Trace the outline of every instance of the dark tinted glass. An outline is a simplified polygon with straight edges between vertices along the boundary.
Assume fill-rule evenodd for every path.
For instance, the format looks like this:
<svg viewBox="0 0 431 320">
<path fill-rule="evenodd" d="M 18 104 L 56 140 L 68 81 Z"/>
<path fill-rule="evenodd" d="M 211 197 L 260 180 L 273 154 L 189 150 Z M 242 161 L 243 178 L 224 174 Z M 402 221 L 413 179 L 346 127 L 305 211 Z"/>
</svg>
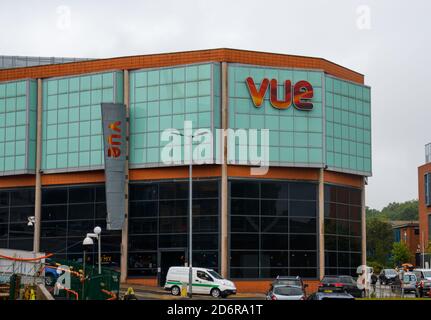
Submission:
<svg viewBox="0 0 431 320">
<path fill-rule="evenodd" d="M 257 252 L 237 251 L 232 251 L 231 254 L 231 258 L 230 263 L 232 267 L 258 267 L 258 256 Z"/>
<path fill-rule="evenodd" d="M 314 235 L 301 235 L 291 234 L 290 237 L 290 246 L 292 249 L 299 250 L 315 250 L 317 249 L 316 236 Z"/>
<path fill-rule="evenodd" d="M 158 185 L 156 184 L 130 184 L 129 190 L 130 192 L 130 201 L 143 200 L 156 200 L 158 197 Z"/>
<path fill-rule="evenodd" d="M 129 232 L 132 234 L 140 234 L 153 233 L 157 233 L 157 219 L 155 218 L 136 219 L 131 218 L 129 221 Z"/>
<path fill-rule="evenodd" d="M 7 208 L 0 208 L 0 223 L 8 223 L 9 219 L 9 208 L 5 207 Z"/>
<path fill-rule="evenodd" d="M 27 226 L 27 223 L 11 223 L 9 226 L 9 237 L 12 238 L 32 238 L 33 236 L 33 228 L 29 226 Z"/>
<path fill-rule="evenodd" d="M 289 263 L 289 255 L 288 251 L 261 251 L 260 255 L 261 259 L 261 267 L 288 267 Z"/>
<path fill-rule="evenodd" d="M 7 191 L 0 191 L 0 206 L 8 206 L 9 204 L 9 192 Z"/>
<path fill-rule="evenodd" d="M 231 232 L 258 232 L 259 230 L 259 217 L 254 217 L 240 216 L 238 217 L 231 217 Z"/>
<path fill-rule="evenodd" d="M 289 215 L 291 216 L 304 217 L 316 217 L 317 213 L 317 209 L 316 202 L 314 201 L 290 201 L 290 210 Z"/>
<path fill-rule="evenodd" d="M 159 221 L 159 229 L 160 233 L 187 233 L 188 231 L 188 222 L 187 217 L 174 217 L 176 218 L 170 217 L 172 218 L 160 218 Z"/>
<path fill-rule="evenodd" d="M 93 204 L 72 204 L 70 205 L 69 206 L 69 215 L 68 213 L 69 220 L 75 220 L 94 219 L 95 215 L 94 213 L 95 205 Z"/>
<path fill-rule="evenodd" d="M 316 233 L 317 231 L 317 222 L 315 218 L 290 218 L 290 226 L 289 224 L 290 229 L 290 233 Z"/>
<path fill-rule="evenodd" d="M 289 198 L 291 199 L 304 200 L 316 200 L 317 198 L 317 186 L 316 184 L 308 183 L 300 183 L 292 182 L 290 183 L 289 184 Z"/>
<path fill-rule="evenodd" d="M 13 222 L 27 222 L 29 216 L 34 216 L 34 207 L 11 207 L 10 212 L 10 221 Z"/>
<path fill-rule="evenodd" d="M 351 189 L 349 190 L 350 194 L 350 204 L 353 205 L 361 206 L 361 190 L 357 189 Z"/>
<path fill-rule="evenodd" d="M 129 253 L 128 258 L 129 268 L 133 268 L 137 269 L 142 268 L 155 268 L 157 265 L 157 253 L 147 252 L 140 252 L 138 253 Z"/>
<path fill-rule="evenodd" d="M 289 221 L 287 217 L 271 217 L 269 218 L 261 218 L 261 232 L 268 233 L 287 233 L 289 229 L 288 223 Z"/>
<path fill-rule="evenodd" d="M 42 221 L 41 226 L 41 237 L 65 237 L 67 234 L 67 223 L 66 221 L 62 221 L 46 222 Z M 81 230 L 81 235 L 85 232 Z"/>
<path fill-rule="evenodd" d="M 95 192 L 94 187 L 72 187 L 74 188 L 69 188 L 69 203 L 79 203 L 94 202 L 95 200 Z"/>
<path fill-rule="evenodd" d="M 67 205 L 52 205 L 48 206 L 42 206 L 42 221 L 53 220 L 67 220 Z"/>
<path fill-rule="evenodd" d="M 42 191 L 42 204 L 65 204 L 69 201 L 68 200 L 67 188 L 43 188 Z"/>
<path fill-rule="evenodd" d="M 193 249 L 200 250 L 214 250 L 218 249 L 218 234 L 195 234 L 195 232 L 193 232 Z"/>
<path fill-rule="evenodd" d="M 193 198 L 217 198 L 218 196 L 218 181 L 213 180 L 215 181 L 194 181 L 193 184 Z"/>
<path fill-rule="evenodd" d="M 258 236 L 257 238 L 255 234 L 231 234 L 231 248 L 234 249 L 258 249 L 259 247 L 259 238 Z"/>
<path fill-rule="evenodd" d="M 230 184 L 230 189 L 231 197 L 250 198 L 259 198 L 259 184 L 258 182 L 246 181 L 231 181 Z"/>
<path fill-rule="evenodd" d="M 34 205 L 34 189 L 18 189 L 10 192 L 10 204 L 11 206 L 20 205 Z"/>
<path fill-rule="evenodd" d="M 140 201 L 138 202 L 130 202 L 129 205 L 129 211 L 130 217 L 156 217 L 158 212 L 158 202 L 156 201 Z"/>
<path fill-rule="evenodd" d="M 193 265 L 197 267 L 200 267 L 217 269 L 218 265 L 218 253 L 216 252 L 204 251 L 193 251 Z"/>
<path fill-rule="evenodd" d="M 262 182 L 261 185 L 261 198 L 278 199 L 288 199 L 288 188 L 289 184 L 286 182 Z"/>
<path fill-rule="evenodd" d="M 288 214 L 288 201 L 286 200 L 261 200 L 261 213 L 262 215 L 266 215 L 283 216 L 281 215 L 287 216 Z"/>
<path fill-rule="evenodd" d="M 160 183 L 159 186 L 159 195 L 160 199 L 187 199 L 188 197 L 188 186 L 187 182 L 167 182 L 165 183 Z"/>
<path fill-rule="evenodd" d="M 293 267 L 299 267 L 312 268 L 317 266 L 317 257 L 316 252 L 297 252 L 295 251 L 290 253 L 290 266 Z"/>
<path fill-rule="evenodd" d="M 8 224 L 0 224 L 0 238 L 3 239 L 7 238 L 8 236 Z"/>
<path fill-rule="evenodd" d="M 96 202 L 105 202 L 106 200 L 106 196 L 105 187 L 103 186 L 99 186 L 95 188 L 96 196 Z"/>
<path fill-rule="evenodd" d="M 186 234 L 176 234 L 174 235 L 160 235 L 159 238 L 159 247 L 163 248 L 180 247 L 186 247 L 187 245 L 187 239 L 188 239 Z"/>
<path fill-rule="evenodd" d="M 159 215 L 162 216 L 186 216 L 188 213 L 188 200 L 165 200 L 159 202 Z"/>
<path fill-rule="evenodd" d="M 203 233 L 208 232 L 218 232 L 218 217 L 216 216 L 207 217 L 203 216 L 204 217 L 193 217 L 193 232 L 199 232 Z"/>
<path fill-rule="evenodd" d="M 261 246 L 262 250 L 287 250 L 288 248 L 289 238 L 288 234 L 262 234 L 261 237 Z"/>
<path fill-rule="evenodd" d="M 129 251 L 134 251 L 157 250 L 157 236 L 155 235 L 148 236 L 146 235 L 140 235 L 138 236 L 129 236 Z"/>
<path fill-rule="evenodd" d="M 82 235 L 84 237 L 87 232 L 92 232 L 95 226 L 94 224 L 94 220 L 73 220 L 68 222 L 68 236 L 78 236 Z"/>
<path fill-rule="evenodd" d="M 33 248 L 33 240 L 32 238 L 28 238 L 26 239 L 9 239 L 9 247 L 10 249 L 23 250 L 31 251 Z"/>
<path fill-rule="evenodd" d="M 231 215 L 259 215 L 259 200 L 239 199 L 231 199 L 231 204 L 230 211 Z"/>
<path fill-rule="evenodd" d="M 193 214 L 194 216 L 199 215 L 203 216 L 206 215 L 218 215 L 218 199 L 202 199 L 200 200 L 193 200 Z"/>
</svg>

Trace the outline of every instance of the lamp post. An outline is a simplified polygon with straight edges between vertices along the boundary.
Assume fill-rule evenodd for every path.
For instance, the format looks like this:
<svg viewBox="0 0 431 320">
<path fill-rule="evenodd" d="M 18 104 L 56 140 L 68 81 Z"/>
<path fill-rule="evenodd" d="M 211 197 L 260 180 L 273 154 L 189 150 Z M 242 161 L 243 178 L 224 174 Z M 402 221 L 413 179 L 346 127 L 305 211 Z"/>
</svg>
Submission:
<svg viewBox="0 0 431 320">
<path fill-rule="evenodd" d="M 192 291 L 193 274 L 192 261 L 192 251 L 193 253 L 192 246 L 192 205 L 192 176 L 193 154 L 193 138 L 202 135 L 209 133 L 207 132 L 201 132 L 195 135 L 190 134 L 189 137 L 190 141 L 189 152 L 189 162 L 190 160 L 189 167 L 189 284 L 188 295 L 191 299 L 193 294 Z M 172 132 L 172 134 L 179 135 L 185 137 L 183 133 Z"/>
<path fill-rule="evenodd" d="M 98 273 L 100 276 L 101 272 L 101 228 L 98 226 L 96 226 L 93 231 L 95 233 L 87 233 L 86 237 L 83 242 L 83 245 L 86 246 L 93 245 L 94 243 L 92 239 L 93 238 L 97 239 L 98 241 Z"/>
</svg>

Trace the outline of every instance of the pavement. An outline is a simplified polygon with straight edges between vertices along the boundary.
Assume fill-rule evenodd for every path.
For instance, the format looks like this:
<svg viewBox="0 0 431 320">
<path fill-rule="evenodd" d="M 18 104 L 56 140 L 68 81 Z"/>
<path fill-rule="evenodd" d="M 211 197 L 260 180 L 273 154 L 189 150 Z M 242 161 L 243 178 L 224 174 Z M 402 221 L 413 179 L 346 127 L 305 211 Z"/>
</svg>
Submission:
<svg viewBox="0 0 431 320">
<path fill-rule="evenodd" d="M 120 298 L 122 298 L 129 287 L 132 287 L 135 293 L 135 296 L 140 300 L 189 300 L 188 297 L 173 296 L 169 291 L 167 291 L 160 287 L 156 287 L 143 285 L 131 284 L 122 284 L 120 288 Z M 223 299 L 238 300 L 238 299 L 245 300 L 265 300 L 265 294 L 259 293 L 237 293 L 236 295 L 232 295 Z M 209 295 L 202 295 L 194 294 L 192 300 L 217 300 L 223 298 L 214 298 Z"/>
</svg>

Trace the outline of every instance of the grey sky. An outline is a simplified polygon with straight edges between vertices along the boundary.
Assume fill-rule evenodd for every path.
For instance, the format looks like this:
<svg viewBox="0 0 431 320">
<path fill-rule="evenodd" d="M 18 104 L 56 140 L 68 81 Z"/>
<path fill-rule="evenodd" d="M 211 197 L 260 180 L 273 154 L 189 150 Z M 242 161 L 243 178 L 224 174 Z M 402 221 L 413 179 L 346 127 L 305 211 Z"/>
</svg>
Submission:
<svg viewBox="0 0 431 320">
<path fill-rule="evenodd" d="M 61 56 L 76 57 L 106 57 L 223 47 L 322 57 L 365 74 L 366 84 L 372 86 L 373 177 L 369 179 L 367 194 L 367 205 L 379 209 L 390 202 L 417 198 L 417 167 L 424 163 L 424 144 L 431 141 L 431 134 L 427 133 L 430 114 L 426 96 L 431 90 L 430 18 L 431 0 L 394 1 L 386 0 L 317 0 L 313 1 L 235 0 L 206 1 L 202 0 L 159 1 L 77 1 L 3 1 L 0 13 L 0 54 L 9 55 Z"/>
</svg>

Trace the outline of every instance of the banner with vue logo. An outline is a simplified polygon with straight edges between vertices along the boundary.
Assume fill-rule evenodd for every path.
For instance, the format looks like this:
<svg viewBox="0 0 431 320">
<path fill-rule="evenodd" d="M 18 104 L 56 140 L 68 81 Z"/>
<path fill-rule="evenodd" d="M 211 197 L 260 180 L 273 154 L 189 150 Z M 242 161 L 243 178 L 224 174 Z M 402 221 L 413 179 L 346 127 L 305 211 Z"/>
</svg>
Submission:
<svg viewBox="0 0 431 320">
<path fill-rule="evenodd" d="M 105 179 L 107 218 L 107 230 L 121 230 L 125 219 L 125 172 L 126 150 L 126 116 L 125 105 L 121 104 L 107 103 L 101 103 L 102 117 L 103 133 L 104 147 Z"/>
</svg>

